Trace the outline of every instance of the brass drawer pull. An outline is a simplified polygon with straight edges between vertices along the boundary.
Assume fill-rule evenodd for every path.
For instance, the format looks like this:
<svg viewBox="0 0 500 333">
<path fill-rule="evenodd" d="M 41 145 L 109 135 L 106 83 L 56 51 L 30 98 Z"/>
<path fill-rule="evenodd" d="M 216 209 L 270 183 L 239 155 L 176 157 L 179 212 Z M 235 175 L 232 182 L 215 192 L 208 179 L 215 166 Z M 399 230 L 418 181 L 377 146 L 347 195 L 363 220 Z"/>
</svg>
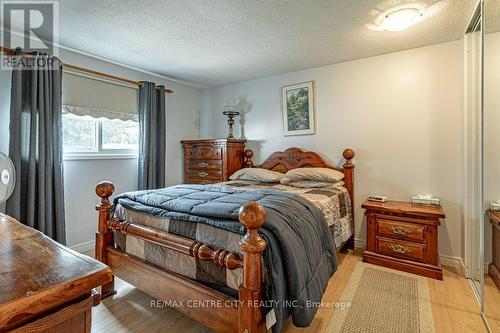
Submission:
<svg viewBox="0 0 500 333">
<path fill-rule="evenodd" d="M 398 244 L 390 244 L 388 245 L 391 250 L 396 253 L 403 254 L 410 253 L 411 251 L 411 249 Z"/>
<path fill-rule="evenodd" d="M 208 163 L 202 162 L 200 162 L 199 165 L 199 167 L 204 168 L 208 166 Z"/>
<path fill-rule="evenodd" d="M 411 234 L 412 232 L 411 230 L 407 229 L 397 226 L 395 227 L 391 227 L 389 228 L 394 234 L 399 235 L 403 235 Z"/>
<path fill-rule="evenodd" d="M 204 172 L 200 172 L 199 175 L 200 177 L 204 178 L 208 176 L 208 173 Z"/>
</svg>

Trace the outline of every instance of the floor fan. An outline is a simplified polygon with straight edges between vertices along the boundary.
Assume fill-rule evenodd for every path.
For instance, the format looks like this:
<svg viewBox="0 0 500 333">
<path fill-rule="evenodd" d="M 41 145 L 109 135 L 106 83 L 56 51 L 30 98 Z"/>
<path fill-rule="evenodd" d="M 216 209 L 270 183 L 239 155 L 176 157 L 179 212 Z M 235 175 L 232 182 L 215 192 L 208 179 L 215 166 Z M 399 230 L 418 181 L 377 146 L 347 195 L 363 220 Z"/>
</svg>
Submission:
<svg viewBox="0 0 500 333">
<path fill-rule="evenodd" d="M 6 155 L 0 152 L 0 204 L 4 202 L 9 198 L 12 193 L 14 189 L 15 183 L 15 171 L 13 163 L 10 158 Z"/>
</svg>

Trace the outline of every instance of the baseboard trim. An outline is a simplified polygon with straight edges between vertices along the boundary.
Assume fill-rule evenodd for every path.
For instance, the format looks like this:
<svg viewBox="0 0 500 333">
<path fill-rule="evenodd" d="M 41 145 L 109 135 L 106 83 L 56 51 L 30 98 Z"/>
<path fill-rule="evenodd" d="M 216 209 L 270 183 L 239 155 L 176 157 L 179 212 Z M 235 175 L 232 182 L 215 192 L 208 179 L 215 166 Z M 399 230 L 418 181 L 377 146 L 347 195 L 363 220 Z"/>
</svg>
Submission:
<svg viewBox="0 0 500 333">
<path fill-rule="evenodd" d="M 355 238 L 354 241 L 354 247 L 356 248 L 360 248 L 364 249 L 366 246 L 366 241 L 363 239 Z"/>
<path fill-rule="evenodd" d="M 440 263 L 445 266 L 451 266 L 449 267 L 459 268 L 463 275 L 465 272 L 465 268 L 464 263 L 461 257 L 450 256 L 446 255 L 440 255 Z"/>
<path fill-rule="evenodd" d="M 95 246 L 95 240 L 92 240 L 90 241 L 74 245 L 70 247 L 73 250 L 80 253 L 85 254 L 89 252 L 94 250 Z"/>
</svg>

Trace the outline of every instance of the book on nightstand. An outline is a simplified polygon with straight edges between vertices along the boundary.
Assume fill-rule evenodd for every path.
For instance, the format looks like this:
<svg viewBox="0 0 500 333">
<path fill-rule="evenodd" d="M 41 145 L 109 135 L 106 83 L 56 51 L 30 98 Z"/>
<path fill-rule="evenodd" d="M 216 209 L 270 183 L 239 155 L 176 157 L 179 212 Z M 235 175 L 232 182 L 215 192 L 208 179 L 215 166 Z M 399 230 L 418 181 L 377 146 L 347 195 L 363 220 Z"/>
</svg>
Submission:
<svg viewBox="0 0 500 333">
<path fill-rule="evenodd" d="M 420 194 L 411 197 L 411 202 L 414 204 L 430 205 L 435 206 L 440 206 L 440 199 L 435 197 L 432 195 L 424 195 Z"/>
</svg>

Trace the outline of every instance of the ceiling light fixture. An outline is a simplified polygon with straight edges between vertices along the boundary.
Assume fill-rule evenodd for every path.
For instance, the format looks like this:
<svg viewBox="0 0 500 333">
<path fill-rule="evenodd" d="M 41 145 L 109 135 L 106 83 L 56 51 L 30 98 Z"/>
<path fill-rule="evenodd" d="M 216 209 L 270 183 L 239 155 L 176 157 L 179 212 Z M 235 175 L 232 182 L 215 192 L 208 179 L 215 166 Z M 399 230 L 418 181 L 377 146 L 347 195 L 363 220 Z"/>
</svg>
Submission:
<svg viewBox="0 0 500 333">
<path fill-rule="evenodd" d="M 415 8 L 401 8 L 387 13 L 381 16 L 379 20 L 378 25 L 382 30 L 397 32 L 402 31 L 410 27 L 415 24 L 421 20 L 423 16 L 423 12 Z"/>
</svg>

